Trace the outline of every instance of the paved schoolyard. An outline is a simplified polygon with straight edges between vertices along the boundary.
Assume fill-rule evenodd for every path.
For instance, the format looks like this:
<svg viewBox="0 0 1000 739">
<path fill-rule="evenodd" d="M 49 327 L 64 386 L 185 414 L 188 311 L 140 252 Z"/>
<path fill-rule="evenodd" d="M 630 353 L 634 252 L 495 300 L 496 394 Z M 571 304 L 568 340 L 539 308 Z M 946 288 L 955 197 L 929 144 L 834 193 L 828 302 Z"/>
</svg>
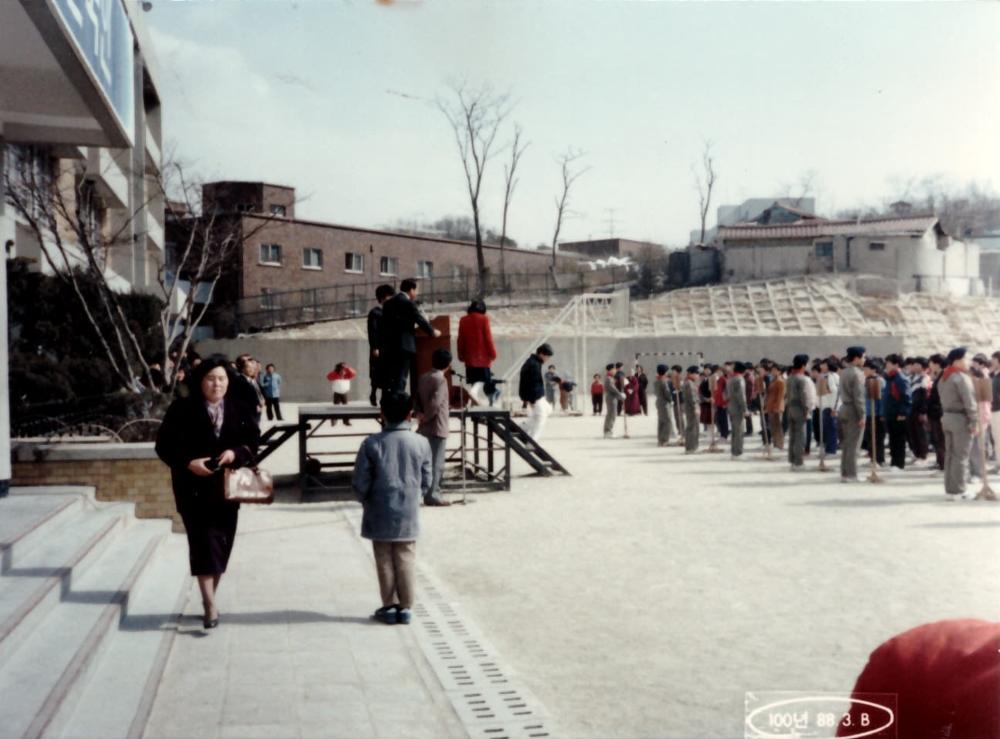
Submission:
<svg viewBox="0 0 1000 739">
<path fill-rule="evenodd" d="M 541 442 L 574 473 L 571 478 L 519 478 L 511 494 L 479 495 L 473 505 L 426 514 L 422 556 L 461 597 L 467 610 L 552 713 L 567 736 L 578 737 L 742 737 L 745 691 L 785 690 L 849 692 L 870 651 L 887 637 L 921 623 L 952 617 L 1000 618 L 1000 504 L 944 501 L 942 481 L 923 470 L 887 474 L 885 485 L 841 485 L 838 472 L 818 473 L 816 456 L 807 460 L 808 473 L 791 473 L 784 461 L 763 462 L 755 439 L 740 462 L 726 454 L 684 456 L 682 448 L 657 448 L 653 418 L 630 419 L 631 439 L 602 440 L 599 418 L 552 418 Z"/>
</svg>

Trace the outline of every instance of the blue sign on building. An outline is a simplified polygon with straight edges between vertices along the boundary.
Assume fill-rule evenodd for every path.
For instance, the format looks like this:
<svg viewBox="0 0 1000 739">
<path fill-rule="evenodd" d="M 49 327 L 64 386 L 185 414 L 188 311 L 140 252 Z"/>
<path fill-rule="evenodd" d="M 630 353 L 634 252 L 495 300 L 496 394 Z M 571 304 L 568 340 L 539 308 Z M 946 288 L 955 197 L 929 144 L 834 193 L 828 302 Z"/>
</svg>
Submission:
<svg viewBox="0 0 1000 739">
<path fill-rule="evenodd" d="M 132 33 L 126 13 L 120 0 L 52 0 L 71 38 L 111 106 L 129 141 L 134 141 L 135 111 L 133 65 L 134 53 Z"/>
</svg>

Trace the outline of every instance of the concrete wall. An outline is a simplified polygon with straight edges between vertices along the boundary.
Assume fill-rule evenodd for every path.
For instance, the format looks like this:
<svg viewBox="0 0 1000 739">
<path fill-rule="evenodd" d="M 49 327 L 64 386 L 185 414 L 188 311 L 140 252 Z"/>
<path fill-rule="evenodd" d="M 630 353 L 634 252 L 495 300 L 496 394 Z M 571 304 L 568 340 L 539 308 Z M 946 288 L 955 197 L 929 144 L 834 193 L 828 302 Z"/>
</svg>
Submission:
<svg viewBox="0 0 1000 739">
<path fill-rule="evenodd" d="M 790 364 L 794 354 L 804 352 L 814 356 L 844 353 L 847 346 L 858 344 L 866 346 L 870 353 L 881 356 L 904 350 L 901 337 L 841 336 L 778 336 L 725 337 L 681 336 L 641 338 L 587 337 L 587 356 L 575 367 L 573 338 L 554 337 L 549 340 L 555 352 L 551 363 L 584 385 L 594 373 L 602 372 L 606 363 L 615 361 L 632 362 L 637 352 L 703 352 L 707 362 L 719 362 L 729 359 L 757 362 L 762 356 Z M 346 361 L 359 371 L 359 377 L 352 385 L 350 400 L 366 399 L 369 389 L 366 339 L 360 338 L 355 340 L 251 339 L 214 340 L 200 343 L 198 348 L 203 355 L 217 350 L 232 357 L 243 352 L 250 352 L 263 363 L 274 362 L 284 381 L 283 397 L 290 402 L 326 402 L 332 396 L 324 375 L 339 361 Z M 502 339 L 497 339 L 498 358 L 493 369 L 496 376 L 503 376 L 524 352 L 534 348 L 535 339 Z M 640 357 L 640 363 L 650 373 L 659 361 L 686 366 L 696 362 L 696 357 Z M 577 343 L 577 351 L 582 358 L 582 345 Z M 514 385 L 508 392 L 516 394 L 516 377 Z"/>
<path fill-rule="evenodd" d="M 831 271 L 826 268 L 822 268 L 815 262 L 812 242 L 799 242 L 797 243 L 779 243 L 730 246 L 725 247 L 722 254 L 722 276 L 724 282 L 741 282 L 785 276 L 800 275 Z"/>
</svg>

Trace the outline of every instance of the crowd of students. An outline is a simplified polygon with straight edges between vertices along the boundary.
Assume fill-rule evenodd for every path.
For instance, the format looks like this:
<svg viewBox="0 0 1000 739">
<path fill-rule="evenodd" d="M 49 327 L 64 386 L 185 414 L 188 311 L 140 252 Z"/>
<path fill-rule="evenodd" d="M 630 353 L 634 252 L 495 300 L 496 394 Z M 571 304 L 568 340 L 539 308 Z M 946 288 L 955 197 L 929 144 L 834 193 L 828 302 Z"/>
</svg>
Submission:
<svg viewBox="0 0 1000 739">
<path fill-rule="evenodd" d="M 791 468 L 797 471 L 815 448 L 823 459 L 840 454 L 843 482 L 857 481 L 856 457 L 860 449 L 880 468 L 889 465 L 899 469 L 918 467 L 944 474 L 949 500 L 957 496 L 971 497 L 966 491 L 969 480 L 977 485 L 988 471 L 989 459 L 997 472 L 997 443 L 1000 439 L 1000 350 L 989 357 L 978 353 L 969 362 L 965 348 L 957 348 L 945 355 L 867 357 L 864 347 L 849 347 L 842 357 L 833 355 L 812 360 L 800 353 L 788 366 L 766 358 L 756 363 L 737 361 L 688 367 L 659 365 L 653 386 L 658 416 L 658 441 L 664 446 L 676 431 L 684 435 L 688 453 L 697 450 L 700 434 L 709 434 L 713 445 L 728 441 L 733 458 L 742 456 L 744 436 L 758 432 L 765 447 L 788 451 Z M 608 365 L 602 383 L 596 374 L 591 389 L 594 415 L 604 407 L 606 437 L 613 436 L 616 417 L 622 410 L 638 412 L 640 366 L 626 374 L 620 362 Z"/>
</svg>

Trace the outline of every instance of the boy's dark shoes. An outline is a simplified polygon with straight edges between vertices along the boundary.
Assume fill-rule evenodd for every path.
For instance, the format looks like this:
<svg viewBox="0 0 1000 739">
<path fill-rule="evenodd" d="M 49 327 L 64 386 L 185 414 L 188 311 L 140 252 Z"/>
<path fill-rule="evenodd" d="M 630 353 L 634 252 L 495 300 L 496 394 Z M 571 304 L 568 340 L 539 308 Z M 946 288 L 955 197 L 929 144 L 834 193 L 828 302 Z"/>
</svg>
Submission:
<svg viewBox="0 0 1000 739">
<path fill-rule="evenodd" d="M 451 505 L 451 503 L 444 500 L 431 498 L 427 498 L 424 502 L 424 506 L 439 507 L 446 507 Z"/>
<path fill-rule="evenodd" d="M 398 617 L 398 606 L 394 604 L 390 606 L 385 606 L 376 610 L 371 617 L 372 619 L 385 624 L 396 624 Z"/>
<path fill-rule="evenodd" d="M 404 609 L 399 609 L 397 612 L 397 624 L 408 625 L 411 623 L 411 611 L 408 607 Z"/>
</svg>

